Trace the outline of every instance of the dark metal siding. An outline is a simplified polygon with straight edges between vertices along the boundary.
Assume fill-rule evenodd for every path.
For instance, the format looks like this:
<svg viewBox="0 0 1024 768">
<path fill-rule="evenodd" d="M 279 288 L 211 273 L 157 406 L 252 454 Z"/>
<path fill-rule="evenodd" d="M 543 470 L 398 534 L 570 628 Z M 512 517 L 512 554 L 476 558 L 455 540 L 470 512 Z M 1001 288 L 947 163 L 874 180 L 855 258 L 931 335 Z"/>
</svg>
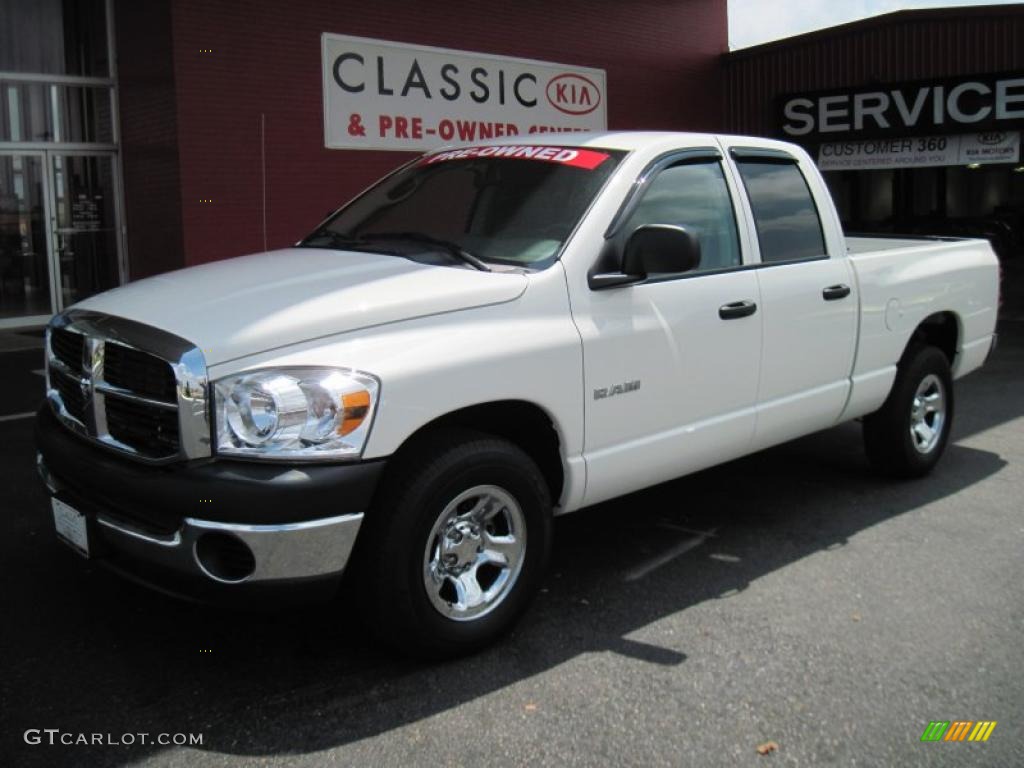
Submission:
<svg viewBox="0 0 1024 768">
<path fill-rule="evenodd" d="M 726 83 L 724 113 L 726 130 L 733 133 L 775 136 L 775 100 L 779 95 L 851 86 L 1024 69 L 1024 5 L 1009 5 L 918 11 L 902 11 L 724 55 L 724 67 Z"/>
</svg>

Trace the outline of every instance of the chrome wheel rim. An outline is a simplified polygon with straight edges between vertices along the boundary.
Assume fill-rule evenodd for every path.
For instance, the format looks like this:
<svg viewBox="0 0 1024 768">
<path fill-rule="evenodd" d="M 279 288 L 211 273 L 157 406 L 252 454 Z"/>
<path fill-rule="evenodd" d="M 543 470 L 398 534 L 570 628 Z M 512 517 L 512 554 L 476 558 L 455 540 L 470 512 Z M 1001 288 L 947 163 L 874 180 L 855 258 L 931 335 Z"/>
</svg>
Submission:
<svg viewBox="0 0 1024 768">
<path fill-rule="evenodd" d="M 521 507 L 512 495 L 500 487 L 481 484 L 461 492 L 444 507 L 427 538 L 423 564 L 423 580 L 430 602 L 439 613 L 452 620 L 467 621 L 478 619 L 497 608 L 507 597 L 516 583 L 523 565 L 526 545 L 526 523 Z"/>
<path fill-rule="evenodd" d="M 922 379 L 912 400 L 910 422 L 910 434 L 915 450 L 921 454 L 927 454 L 934 450 L 942 436 L 946 421 L 947 401 L 943 384 L 940 378 L 934 374 L 929 374 Z"/>
</svg>

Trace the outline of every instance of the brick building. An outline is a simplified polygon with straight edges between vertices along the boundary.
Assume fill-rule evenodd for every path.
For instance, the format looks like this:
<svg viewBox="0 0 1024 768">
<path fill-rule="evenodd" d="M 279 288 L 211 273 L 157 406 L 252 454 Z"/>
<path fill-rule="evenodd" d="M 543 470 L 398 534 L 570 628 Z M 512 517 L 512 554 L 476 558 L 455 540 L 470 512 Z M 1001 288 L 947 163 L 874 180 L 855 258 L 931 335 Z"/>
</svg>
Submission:
<svg viewBox="0 0 1024 768">
<path fill-rule="evenodd" d="M 1024 165 L 1019 151 L 1024 122 L 1024 4 L 899 11 L 730 53 L 723 58 L 725 95 L 724 128 L 730 132 L 778 137 L 802 144 L 816 159 L 830 187 L 846 231 L 988 237 L 1010 273 L 1018 274 L 1024 246 Z"/>
<path fill-rule="evenodd" d="M 73 301 L 122 281 L 295 242 L 331 210 L 385 172 L 413 156 L 409 152 L 326 148 L 324 123 L 325 67 L 321 46 L 323 33 L 556 63 L 567 69 L 604 70 L 607 128 L 716 129 L 721 125 L 721 56 L 727 45 L 726 0 L 615 2 L 611 0 L 499 3 L 446 0 L 428 4 L 382 0 L 375 2 L 180 0 L 0 0 L 0 326 L 38 322 Z M 373 64 L 347 60 L 338 73 L 358 84 L 374 81 Z M 523 100 L 544 102 L 540 86 Z M 500 121 L 507 105 L 494 104 L 493 116 Z M 499 84 L 493 75 L 489 81 L 493 101 Z"/>
</svg>

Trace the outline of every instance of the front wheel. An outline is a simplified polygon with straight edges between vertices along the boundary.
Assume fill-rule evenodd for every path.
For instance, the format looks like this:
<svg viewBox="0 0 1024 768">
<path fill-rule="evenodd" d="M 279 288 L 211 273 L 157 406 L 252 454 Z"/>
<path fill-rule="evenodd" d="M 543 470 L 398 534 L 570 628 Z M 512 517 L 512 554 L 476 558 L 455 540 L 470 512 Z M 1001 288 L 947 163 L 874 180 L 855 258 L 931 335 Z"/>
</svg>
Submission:
<svg viewBox="0 0 1024 768">
<path fill-rule="evenodd" d="M 551 535 L 551 502 L 545 480 L 534 462 L 513 443 L 480 433 L 453 430 L 428 437 L 400 456 L 360 537 L 361 590 L 379 637 L 404 652 L 434 658 L 462 655 L 482 647 L 509 630 L 539 588 L 548 557 Z"/>
<path fill-rule="evenodd" d="M 953 417 L 953 388 L 949 362 L 943 352 L 931 346 L 917 346 L 908 350 L 901 362 L 892 390 L 881 409 L 865 418 L 863 430 L 867 455 L 876 470 L 889 476 L 904 478 L 920 477 L 931 471 L 943 453 L 948 439 Z"/>
</svg>

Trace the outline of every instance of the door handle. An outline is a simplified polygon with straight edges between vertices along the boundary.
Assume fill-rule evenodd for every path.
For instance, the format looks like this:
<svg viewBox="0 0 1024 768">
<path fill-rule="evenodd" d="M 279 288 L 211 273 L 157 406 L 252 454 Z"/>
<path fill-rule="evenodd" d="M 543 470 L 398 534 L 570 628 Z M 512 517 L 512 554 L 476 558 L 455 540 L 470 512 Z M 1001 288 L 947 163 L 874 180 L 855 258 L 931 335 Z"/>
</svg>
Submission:
<svg viewBox="0 0 1024 768">
<path fill-rule="evenodd" d="M 719 309 L 719 317 L 724 320 L 741 318 L 749 316 L 755 313 L 757 309 L 756 302 L 749 301 L 739 301 L 723 305 Z"/>
<path fill-rule="evenodd" d="M 851 290 L 849 286 L 844 284 L 838 284 L 824 288 L 822 293 L 824 300 L 829 301 L 836 300 L 844 298 L 850 294 Z"/>
</svg>

